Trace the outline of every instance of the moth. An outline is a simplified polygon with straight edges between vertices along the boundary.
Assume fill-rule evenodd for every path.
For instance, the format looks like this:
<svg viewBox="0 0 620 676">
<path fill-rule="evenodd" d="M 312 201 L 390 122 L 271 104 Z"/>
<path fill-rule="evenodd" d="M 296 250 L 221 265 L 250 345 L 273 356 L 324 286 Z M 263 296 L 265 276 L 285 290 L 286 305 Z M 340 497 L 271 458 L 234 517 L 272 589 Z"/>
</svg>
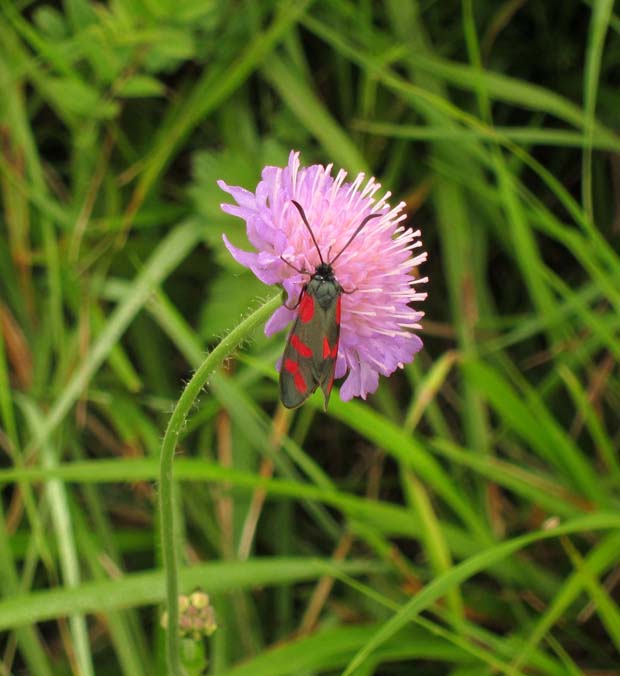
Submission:
<svg viewBox="0 0 620 676">
<path fill-rule="evenodd" d="M 309 232 L 320 259 L 320 263 L 313 272 L 299 269 L 282 257 L 284 262 L 299 273 L 309 275 L 309 280 L 303 287 L 295 308 L 297 312 L 283 355 L 279 378 L 280 396 L 283 405 L 288 408 L 298 408 L 320 385 L 324 396 L 324 407 L 326 411 L 333 384 L 340 334 L 342 295 L 352 293 L 356 290 L 345 291 L 334 274 L 333 265 L 370 220 L 382 214 L 371 214 L 364 219 L 343 247 L 331 260 L 325 261 L 303 208 L 297 201 L 291 200 Z"/>
</svg>

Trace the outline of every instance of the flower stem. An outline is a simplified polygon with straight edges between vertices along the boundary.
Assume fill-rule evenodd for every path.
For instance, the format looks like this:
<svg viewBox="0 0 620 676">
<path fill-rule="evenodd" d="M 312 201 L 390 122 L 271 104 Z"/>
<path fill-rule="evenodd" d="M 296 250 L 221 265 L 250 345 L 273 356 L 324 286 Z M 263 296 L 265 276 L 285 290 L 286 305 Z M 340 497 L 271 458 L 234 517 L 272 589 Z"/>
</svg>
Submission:
<svg viewBox="0 0 620 676">
<path fill-rule="evenodd" d="M 178 583 L 179 551 L 174 525 L 174 497 L 173 466 L 174 456 L 179 435 L 193 404 L 211 375 L 215 370 L 248 336 L 255 327 L 266 320 L 269 316 L 281 303 L 281 296 L 279 295 L 266 302 L 229 333 L 205 359 L 186 386 L 177 402 L 169 421 L 162 444 L 160 462 L 159 506 L 161 527 L 161 538 L 165 576 L 168 619 L 166 642 L 168 667 L 170 676 L 183 676 L 183 671 L 180 663 L 178 627 L 179 619 L 178 603 L 179 587 Z"/>
</svg>

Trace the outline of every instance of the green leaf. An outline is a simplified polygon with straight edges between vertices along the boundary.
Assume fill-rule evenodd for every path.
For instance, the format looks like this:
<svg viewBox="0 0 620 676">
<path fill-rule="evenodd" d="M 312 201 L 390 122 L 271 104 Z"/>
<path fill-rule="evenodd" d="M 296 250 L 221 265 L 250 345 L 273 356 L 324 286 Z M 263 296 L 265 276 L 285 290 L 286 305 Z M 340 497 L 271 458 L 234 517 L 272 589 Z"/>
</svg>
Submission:
<svg viewBox="0 0 620 676">
<path fill-rule="evenodd" d="M 165 91 L 165 87 L 160 81 L 153 77 L 146 75 L 136 74 L 123 81 L 120 86 L 116 91 L 116 95 L 123 98 L 138 98 L 160 96 L 164 95 Z"/>
<path fill-rule="evenodd" d="M 601 513 L 576 519 L 547 531 L 536 531 L 493 546 L 459 564 L 446 573 L 434 579 L 380 628 L 362 649 L 354 657 L 343 672 L 343 676 L 349 676 L 369 658 L 372 653 L 431 604 L 454 587 L 505 558 L 511 554 L 535 542 L 568 534 L 600 530 L 616 529 L 620 527 L 620 516 L 616 514 Z"/>
<path fill-rule="evenodd" d="M 118 105 L 112 101 L 105 100 L 95 88 L 87 84 L 82 80 L 75 77 L 58 77 L 46 79 L 45 87 L 55 106 L 66 113 L 87 117 L 106 119 L 115 117 L 118 113 Z"/>
<path fill-rule="evenodd" d="M 129 574 L 117 579 L 83 584 L 77 588 L 36 591 L 27 594 L 14 596 L 0 601 L 0 631 L 48 620 L 65 617 L 77 613 L 95 613 L 106 610 L 134 607 L 161 603 L 165 597 L 164 573 L 161 569 L 147 572 Z M 315 579 L 336 569 L 354 575 L 365 574 L 382 569 L 373 562 L 359 561 L 335 562 L 312 558 L 266 558 L 262 559 L 251 559 L 245 562 L 223 561 L 198 565 L 180 570 L 181 585 L 183 592 L 189 592 L 198 585 L 211 594 L 286 584 Z"/>
</svg>

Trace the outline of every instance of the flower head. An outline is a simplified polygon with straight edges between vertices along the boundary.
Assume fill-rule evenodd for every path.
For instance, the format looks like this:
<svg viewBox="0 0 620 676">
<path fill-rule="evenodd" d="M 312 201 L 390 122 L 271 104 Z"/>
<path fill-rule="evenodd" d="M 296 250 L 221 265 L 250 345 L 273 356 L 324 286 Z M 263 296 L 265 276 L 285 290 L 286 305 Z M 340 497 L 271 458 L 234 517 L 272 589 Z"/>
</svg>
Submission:
<svg viewBox="0 0 620 676">
<path fill-rule="evenodd" d="M 225 244 L 234 258 L 267 284 L 281 284 L 288 295 L 287 305 L 295 306 L 310 276 L 297 271 L 314 271 L 321 262 L 318 251 L 292 200 L 302 205 L 324 260 L 333 262 L 334 274 L 343 289 L 340 340 L 335 374 L 337 378 L 349 374 L 340 391 L 343 401 L 359 395 L 363 398 L 377 389 L 379 374 L 387 376 L 413 359 L 423 343 L 411 330 L 417 328 L 424 313 L 409 307 L 410 302 L 425 300 L 426 294 L 415 291 L 415 286 L 427 279 L 413 277 L 413 270 L 426 259 L 426 253 L 411 254 L 421 246 L 420 233 L 404 227 L 403 201 L 392 209 L 388 204 L 389 192 L 377 201 L 374 197 L 381 187 L 372 177 L 366 181 L 362 172 L 351 182 L 345 182 L 346 172 L 341 169 L 335 177 L 331 176 L 332 165 L 300 167 L 299 153 L 291 152 L 287 167 L 266 166 L 254 193 L 219 181 L 218 185 L 235 199 L 237 205 L 221 204 L 223 211 L 246 220 L 248 238 L 257 252 L 247 252 L 234 247 L 224 235 Z M 272 316 L 265 327 L 265 334 L 270 335 L 284 328 L 295 316 L 295 312 L 282 305 Z M 339 253 L 365 218 L 372 214 L 381 214 L 366 225 L 340 255 Z"/>
<path fill-rule="evenodd" d="M 183 637 L 190 637 L 197 641 L 204 637 L 211 636 L 218 628 L 213 607 L 210 604 L 210 600 L 209 595 L 199 590 L 195 590 L 192 594 L 188 595 L 183 594 L 178 597 L 179 613 L 179 635 Z M 164 629 L 168 629 L 168 614 L 166 610 L 161 617 L 161 625 Z"/>
</svg>

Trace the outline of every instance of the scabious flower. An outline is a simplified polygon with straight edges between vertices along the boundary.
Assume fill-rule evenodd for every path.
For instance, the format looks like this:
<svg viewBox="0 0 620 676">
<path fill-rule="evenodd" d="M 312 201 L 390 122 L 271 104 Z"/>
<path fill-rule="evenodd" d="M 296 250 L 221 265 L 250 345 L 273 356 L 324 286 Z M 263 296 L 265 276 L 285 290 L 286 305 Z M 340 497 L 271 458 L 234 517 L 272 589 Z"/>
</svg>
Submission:
<svg viewBox="0 0 620 676">
<path fill-rule="evenodd" d="M 387 376 L 413 359 L 422 346 L 422 340 L 411 331 L 420 328 L 419 322 L 424 313 L 410 307 L 409 303 L 425 300 L 427 293 L 416 292 L 416 286 L 428 279 L 413 277 L 414 269 L 426 260 L 426 253 L 411 253 L 422 246 L 419 230 L 414 231 L 402 225 L 404 201 L 391 209 L 388 202 L 390 191 L 377 201 L 374 196 L 382 187 L 372 178 L 366 181 L 362 172 L 351 182 L 345 182 L 346 172 L 342 170 L 333 178 L 331 164 L 300 167 L 299 152 L 291 152 L 287 167 L 266 166 L 254 193 L 218 180 L 218 185 L 235 199 L 237 205 L 221 204 L 223 210 L 246 221 L 248 239 L 257 252 L 246 252 L 232 245 L 224 234 L 224 242 L 233 257 L 266 284 L 281 284 L 288 295 L 287 305 L 294 307 L 309 276 L 293 269 L 313 272 L 320 263 L 318 252 L 292 201 L 297 201 L 302 205 L 325 261 L 333 260 L 368 214 L 382 214 L 369 222 L 334 263 L 335 277 L 346 292 L 342 298 L 340 341 L 335 373 L 337 379 L 349 373 L 339 392 L 345 402 L 356 396 L 364 398 L 377 389 L 379 374 Z M 272 316 L 265 326 L 265 334 L 270 335 L 286 327 L 295 317 L 295 311 L 282 306 Z"/>
</svg>

